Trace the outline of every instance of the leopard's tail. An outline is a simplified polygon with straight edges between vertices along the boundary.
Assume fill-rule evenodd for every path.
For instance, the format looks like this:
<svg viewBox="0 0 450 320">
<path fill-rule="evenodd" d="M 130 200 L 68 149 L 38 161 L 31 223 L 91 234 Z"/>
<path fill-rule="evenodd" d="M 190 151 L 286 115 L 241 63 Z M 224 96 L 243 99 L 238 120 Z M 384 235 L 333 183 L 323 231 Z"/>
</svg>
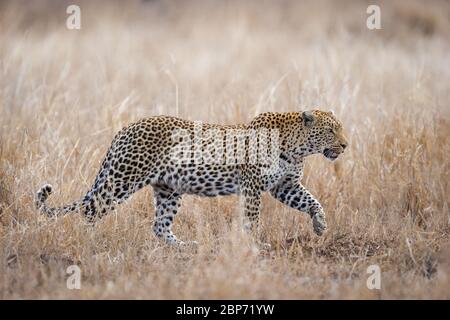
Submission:
<svg viewBox="0 0 450 320">
<path fill-rule="evenodd" d="M 36 194 L 36 198 L 35 202 L 36 206 L 41 213 L 45 214 L 49 217 L 63 216 L 68 213 L 82 209 L 91 203 L 90 198 L 87 196 L 80 200 L 68 205 L 60 207 L 48 207 L 45 202 L 52 192 L 53 187 L 49 184 L 45 184 L 38 190 Z"/>
<path fill-rule="evenodd" d="M 60 207 L 51 207 L 47 206 L 46 201 L 52 193 L 53 189 L 50 184 L 45 184 L 36 192 L 35 204 L 38 210 L 43 214 L 45 214 L 50 217 L 62 216 L 75 211 L 81 211 L 87 217 L 88 221 L 93 222 L 97 216 L 97 211 L 100 211 L 101 215 L 107 206 L 104 201 L 98 198 L 98 191 L 104 189 L 111 164 L 111 156 L 108 151 L 108 156 L 104 159 L 99 172 L 92 187 L 83 198 L 70 204 Z"/>
</svg>

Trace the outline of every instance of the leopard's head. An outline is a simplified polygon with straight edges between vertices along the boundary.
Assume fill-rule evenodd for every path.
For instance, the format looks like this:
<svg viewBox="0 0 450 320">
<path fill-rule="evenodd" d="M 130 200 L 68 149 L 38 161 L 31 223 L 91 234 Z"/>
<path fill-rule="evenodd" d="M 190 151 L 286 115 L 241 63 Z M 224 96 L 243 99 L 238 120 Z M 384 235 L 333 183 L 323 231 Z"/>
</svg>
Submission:
<svg viewBox="0 0 450 320">
<path fill-rule="evenodd" d="M 342 124 L 336 118 L 332 112 L 327 112 L 316 110 L 312 111 L 304 111 L 301 116 L 304 128 L 304 144 L 307 149 L 309 154 L 322 153 L 327 158 L 331 160 L 337 159 L 340 154 L 344 152 L 348 144 L 347 140 L 343 132 Z"/>
</svg>

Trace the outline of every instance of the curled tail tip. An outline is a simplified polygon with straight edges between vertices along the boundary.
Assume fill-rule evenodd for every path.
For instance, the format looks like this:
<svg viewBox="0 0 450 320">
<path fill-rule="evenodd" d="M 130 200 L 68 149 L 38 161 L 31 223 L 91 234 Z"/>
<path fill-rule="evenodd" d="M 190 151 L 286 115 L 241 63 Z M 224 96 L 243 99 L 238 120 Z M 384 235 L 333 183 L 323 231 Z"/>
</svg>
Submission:
<svg viewBox="0 0 450 320">
<path fill-rule="evenodd" d="M 38 208 L 40 208 L 51 194 L 53 190 L 53 187 L 49 184 L 45 184 L 37 191 L 36 198 L 36 204 Z"/>
</svg>

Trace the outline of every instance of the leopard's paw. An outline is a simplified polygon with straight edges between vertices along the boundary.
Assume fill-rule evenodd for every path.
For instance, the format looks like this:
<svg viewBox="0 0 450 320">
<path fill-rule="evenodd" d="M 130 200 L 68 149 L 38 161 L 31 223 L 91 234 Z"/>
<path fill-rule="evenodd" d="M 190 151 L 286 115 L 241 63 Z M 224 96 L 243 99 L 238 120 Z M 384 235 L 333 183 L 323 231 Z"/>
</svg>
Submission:
<svg viewBox="0 0 450 320">
<path fill-rule="evenodd" d="M 313 229 L 315 233 L 319 236 L 323 235 L 323 234 L 327 228 L 327 224 L 325 218 L 326 217 L 322 214 L 318 213 L 319 214 L 315 214 L 312 219 L 313 225 Z"/>
</svg>

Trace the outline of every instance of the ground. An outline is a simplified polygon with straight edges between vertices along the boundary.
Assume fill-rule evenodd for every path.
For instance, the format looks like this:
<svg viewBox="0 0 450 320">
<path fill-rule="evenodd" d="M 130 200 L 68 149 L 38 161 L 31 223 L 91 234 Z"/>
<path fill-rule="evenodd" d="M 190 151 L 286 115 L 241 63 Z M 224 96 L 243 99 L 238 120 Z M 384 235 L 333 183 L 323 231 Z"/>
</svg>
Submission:
<svg viewBox="0 0 450 320">
<path fill-rule="evenodd" d="M 65 1 L 33 1 L 33 5 L 5 1 L 0 6 L 0 299 L 101 298 L 211 299 L 220 298 L 331 299 L 450 298 L 449 188 L 450 174 L 450 143 L 449 100 L 450 96 L 449 29 L 450 5 L 444 1 L 375 1 L 381 8 L 382 30 L 367 30 L 367 3 L 360 1 L 198 1 L 184 5 L 182 1 L 108 2 L 81 2 L 81 30 L 67 30 Z M 318 155 L 308 158 L 304 182 L 326 210 L 329 230 L 322 238 L 313 233 L 309 217 L 288 208 L 266 194 L 261 219 L 261 239 L 273 245 L 270 251 L 258 251 L 251 237 L 241 231 L 237 197 L 203 198 L 185 196 L 174 230 L 181 239 L 198 241 L 198 248 L 181 250 L 165 246 L 152 235 L 154 212 L 150 188 L 141 191 L 92 228 L 77 214 L 52 221 L 38 214 L 33 205 L 34 192 L 46 181 L 56 188 L 48 205 L 63 205 L 79 198 L 89 189 L 114 134 L 125 125 L 140 118 L 159 114 L 176 115 L 187 119 L 229 124 L 248 121 L 260 112 L 305 110 L 316 107 L 333 111 L 345 126 L 350 143 L 344 155 L 333 163 Z M 81 289 L 68 290 L 66 267 L 75 264 L 81 269 Z M 381 289 L 369 290 L 366 284 L 370 265 L 378 265 L 381 272 Z"/>
</svg>

